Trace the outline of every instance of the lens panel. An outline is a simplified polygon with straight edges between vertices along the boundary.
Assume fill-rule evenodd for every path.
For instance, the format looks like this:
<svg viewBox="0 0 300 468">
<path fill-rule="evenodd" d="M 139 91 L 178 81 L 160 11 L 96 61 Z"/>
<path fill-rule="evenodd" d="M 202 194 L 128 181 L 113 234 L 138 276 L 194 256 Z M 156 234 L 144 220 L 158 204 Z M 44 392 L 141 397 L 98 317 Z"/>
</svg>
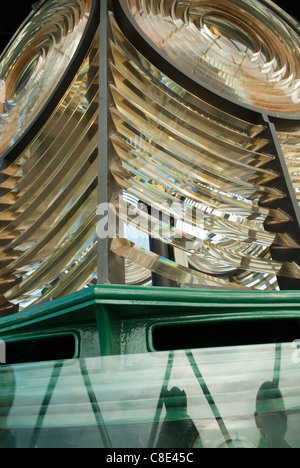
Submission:
<svg viewBox="0 0 300 468">
<path fill-rule="evenodd" d="M 85 36 L 89 23 L 90 15 L 93 8 L 93 0 L 58 0 L 49 0 L 29 20 L 6 51 L 1 61 L 0 74 L 2 85 L 5 90 L 0 109 L 0 156 L 8 151 L 28 129 L 39 115 L 43 111 L 49 102 L 49 97 L 55 100 L 54 92 L 62 93 L 62 81 L 65 77 L 72 62 L 78 53 L 82 40 Z M 75 78 L 72 74 L 69 83 Z"/>
<path fill-rule="evenodd" d="M 164 56 L 188 77 L 202 84 L 225 98 L 274 113 L 287 114 L 300 114 L 300 67 L 299 63 L 300 49 L 299 34 L 280 12 L 267 6 L 263 2 L 247 0 L 223 0 L 216 2 L 205 0 L 171 1 L 124 0 L 129 15 L 158 52 Z"/>
<path fill-rule="evenodd" d="M 7 136 L 12 128 L 10 139 L 3 143 L 2 151 L 11 148 L 4 156 L 1 170 L 0 255 L 1 255 L 0 270 L 2 288 L 0 307 L 6 313 L 74 292 L 92 282 L 97 273 L 96 246 L 96 205 L 97 205 L 98 109 L 99 108 L 99 33 L 97 32 L 97 20 L 99 17 L 93 1 L 49 1 L 34 15 L 9 48 L 2 63 L 3 78 L 10 83 L 7 90 L 14 89 L 14 104 L 5 116 L 6 119 L 0 130 Z M 48 114 L 45 124 L 35 133 L 30 125 L 40 112 Z M 58 100 L 55 87 L 63 97 L 56 103 L 52 113 L 47 103 Z M 41 51 L 41 63 L 31 57 L 37 50 Z M 18 129 L 12 127 L 16 124 L 16 111 L 20 117 L 22 125 Z M 62 84 L 62 78 L 67 72 L 69 84 L 64 91 L 65 82 Z M 30 63 L 24 72 L 23 60 L 27 63 L 27 54 L 31 54 Z M 73 59 L 76 63 L 76 72 L 68 70 Z M 81 60 L 82 50 L 80 44 L 82 40 L 87 51 Z M 26 145 L 28 131 L 31 137 L 29 145 Z M 90 21 L 90 14 L 98 16 Z M 14 147 L 14 142 L 17 141 L 17 152 Z M 23 151 L 19 151 L 20 146 L 25 146 Z"/>
<path fill-rule="evenodd" d="M 181 260 L 182 264 L 163 258 L 138 244 L 142 238 L 113 241 L 114 252 L 139 265 L 174 281 L 213 286 L 258 289 L 277 289 L 276 275 L 299 278 L 300 269 L 295 262 L 273 261 L 269 250 L 272 245 L 290 246 L 294 243 L 284 233 L 277 235 L 265 230 L 265 221 L 280 225 L 290 221 L 289 215 L 282 210 L 272 208 L 286 195 L 275 187 L 278 176 L 273 166 L 274 154 L 264 150 L 270 143 L 262 126 L 257 126 L 237 118 L 193 95 L 155 67 L 122 34 L 115 21 L 111 19 L 113 38 L 111 49 L 113 60 L 111 71 L 114 82 L 110 87 L 114 105 L 110 110 L 115 129 L 110 139 L 119 160 L 115 159 L 111 167 L 111 171 L 122 190 L 140 202 L 140 210 L 125 199 L 126 206 L 120 207 L 120 197 L 115 200 L 115 209 L 121 220 L 135 225 L 140 232 L 174 247 Z M 151 19 L 153 2 L 143 6 Z"/>
</svg>

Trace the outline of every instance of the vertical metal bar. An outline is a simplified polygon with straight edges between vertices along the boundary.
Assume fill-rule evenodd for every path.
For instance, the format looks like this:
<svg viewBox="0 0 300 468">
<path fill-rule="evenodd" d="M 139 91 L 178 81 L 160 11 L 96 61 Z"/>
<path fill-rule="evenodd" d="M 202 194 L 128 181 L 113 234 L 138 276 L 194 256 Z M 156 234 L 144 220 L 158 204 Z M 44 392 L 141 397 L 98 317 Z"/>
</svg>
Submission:
<svg viewBox="0 0 300 468">
<path fill-rule="evenodd" d="M 160 240 L 155 238 L 150 235 L 149 240 L 150 251 L 160 256 L 168 259 L 173 261 L 175 260 L 174 253 L 174 248 L 170 245 L 165 244 Z M 159 287 L 176 287 L 179 285 L 175 281 L 152 272 L 152 285 Z M 147 206 L 149 215 L 154 216 L 158 220 L 162 220 L 162 214 L 159 210 L 154 208 L 150 206 Z M 169 221 L 174 222 L 174 221 L 171 220 Z"/>
<path fill-rule="evenodd" d="M 174 251 L 173 247 L 164 243 L 158 239 L 150 237 L 149 241 L 150 243 L 150 251 L 162 257 L 166 258 L 170 260 L 174 260 Z M 155 273 L 152 273 L 152 285 L 159 287 L 177 287 L 177 283 L 172 280 Z"/>
<path fill-rule="evenodd" d="M 111 209 L 109 204 L 111 195 L 115 188 L 115 184 L 110 173 L 109 167 L 109 163 L 113 156 L 109 135 L 112 130 L 109 114 L 110 99 L 109 88 L 109 22 L 110 0 L 100 0 L 100 33 L 99 56 L 99 122 L 98 161 L 98 201 L 97 220 L 98 226 L 103 218 L 103 214 L 109 222 L 116 221 L 115 214 Z M 103 236 L 98 236 L 97 275 L 97 280 L 98 284 L 125 284 L 125 271 L 124 260 L 112 253 L 110 247 L 113 233 L 108 225 L 109 235 Z"/>
<path fill-rule="evenodd" d="M 108 202 L 107 196 L 108 192 L 108 119 L 108 78 L 107 71 L 108 49 L 107 41 L 108 31 L 108 0 L 100 0 L 100 32 L 99 55 L 99 124 L 98 161 L 98 206 Z M 98 239 L 97 273 L 98 284 L 104 284 L 108 283 L 108 270 L 109 238 L 100 236 Z M 100 223 L 100 218 L 97 216 L 97 222 Z"/>
</svg>

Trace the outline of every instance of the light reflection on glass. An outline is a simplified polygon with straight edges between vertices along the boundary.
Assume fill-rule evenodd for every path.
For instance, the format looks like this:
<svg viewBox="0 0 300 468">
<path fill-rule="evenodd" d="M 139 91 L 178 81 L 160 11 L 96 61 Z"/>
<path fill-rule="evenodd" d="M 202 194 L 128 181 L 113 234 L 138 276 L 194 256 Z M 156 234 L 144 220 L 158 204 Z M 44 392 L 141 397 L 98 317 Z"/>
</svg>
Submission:
<svg viewBox="0 0 300 468">
<path fill-rule="evenodd" d="M 2 123 L 0 133 L 0 154 L 4 153 L 11 147 L 30 125 L 37 116 L 59 83 L 68 66 L 70 61 L 76 53 L 79 43 L 86 28 L 93 0 L 85 0 L 81 2 L 60 0 L 59 2 L 51 0 L 47 5 L 42 6 L 25 26 L 7 51 L 1 62 L 0 77 L 5 86 L 5 99 L 0 108 Z"/>
<path fill-rule="evenodd" d="M 290 130 L 292 131 L 279 131 L 277 132 L 279 140 L 286 162 L 292 183 L 293 184 L 298 202 L 300 205 L 300 131 Z"/>
<path fill-rule="evenodd" d="M 276 344 L 195 349 L 191 351 L 159 352 L 79 359 L 42 363 L 19 364 L 0 368 L 1 389 L 0 394 L 1 408 L 0 425 L 7 428 L 17 448 L 29 448 L 34 440 L 37 448 L 57 447 L 96 448 L 201 448 L 221 448 L 229 446 L 233 448 L 299 448 L 299 366 L 293 363 L 291 357 L 293 350 L 291 343 L 281 343 L 280 356 L 276 356 Z M 49 392 L 49 382 L 53 383 L 50 392 L 49 404 L 43 407 L 43 417 L 39 418 L 46 393 Z M 279 377 L 275 375 L 274 368 L 280 369 Z M 167 388 L 162 395 L 163 384 Z M 183 406 L 187 411 L 179 412 Z"/>
<path fill-rule="evenodd" d="M 171 245 L 186 254 L 185 264 L 172 263 L 140 247 L 139 241 L 127 237 L 129 244 L 120 238 L 113 241 L 113 250 L 126 259 L 175 281 L 209 285 L 256 289 L 277 289 L 276 275 L 299 277 L 300 270 L 297 264 L 273 261 L 270 255 L 270 246 L 274 243 L 278 245 L 286 245 L 292 242 L 285 234 L 276 235 L 265 230 L 264 223 L 267 219 L 277 223 L 289 221 L 289 216 L 281 210 L 271 209 L 261 205 L 259 200 L 280 200 L 285 194 L 271 187 L 278 175 L 267 167 L 274 157 L 263 149 L 269 142 L 260 136 L 264 129 L 233 117 L 197 98 L 165 76 L 144 58 L 126 39 L 111 18 L 111 24 L 114 41 L 110 44 L 114 62 L 110 68 L 115 82 L 109 87 L 115 106 L 110 109 L 116 131 L 110 137 L 119 160 L 114 160 L 110 168 L 116 181 L 123 191 L 140 201 L 144 207 L 142 211 L 133 210 L 131 215 L 126 212 L 127 222 L 134 223 L 138 220 L 140 231 Z M 169 218 L 165 222 L 150 212 L 154 210 Z M 115 208 L 121 220 L 125 223 L 124 213 L 118 210 L 118 199 Z M 193 226 L 198 228 L 197 234 L 192 241 L 190 233 Z M 182 229 L 185 223 L 191 226 L 191 230 Z"/>
<path fill-rule="evenodd" d="M 129 12 L 143 32 L 162 53 L 186 74 L 195 78 L 223 96 L 233 100 L 273 112 L 288 113 L 300 113 L 300 67 L 299 63 L 300 49 L 299 35 L 278 13 L 273 11 L 262 3 L 249 0 L 222 0 L 217 2 L 189 0 L 185 2 L 168 1 L 125 0 Z"/>
</svg>

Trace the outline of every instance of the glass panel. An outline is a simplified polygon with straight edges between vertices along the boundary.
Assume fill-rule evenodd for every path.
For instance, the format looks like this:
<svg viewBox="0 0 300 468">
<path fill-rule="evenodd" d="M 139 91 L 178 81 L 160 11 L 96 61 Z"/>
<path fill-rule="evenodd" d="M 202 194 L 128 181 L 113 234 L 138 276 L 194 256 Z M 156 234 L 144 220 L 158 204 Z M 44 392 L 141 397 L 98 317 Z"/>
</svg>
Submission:
<svg viewBox="0 0 300 468">
<path fill-rule="evenodd" d="M 259 108 L 274 112 L 300 114 L 300 68 L 299 64 L 300 48 L 299 36 L 294 28 L 287 23 L 284 18 L 261 2 L 253 2 L 249 0 L 222 0 L 217 2 L 189 0 L 184 2 L 161 0 L 125 0 L 128 10 L 140 28 L 160 53 L 164 53 L 166 57 L 184 73 L 197 80 L 224 97 Z"/>
<path fill-rule="evenodd" d="M 27 129 L 43 108 L 61 80 L 76 52 L 86 28 L 92 6 L 92 0 L 74 0 L 70 1 L 62 0 L 50 0 L 37 11 L 23 28 L 10 46 L 2 60 L 1 65 L 0 78 L 5 90 L 5 99 L 1 105 L 0 110 L 1 129 L 0 134 L 0 154 L 5 153 Z"/>
<path fill-rule="evenodd" d="M 118 70 L 125 74 L 132 67 L 135 78 L 132 83 L 135 85 L 137 78 L 139 82 L 144 80 L 150 93 L 154 86 L 161 88 L 165 97 L 164 102 L 173 99 L 183 105 L 186 109 L 183 115 L 189 110 L 194 111 L 197 115 L 206 120 L 206 127 L 211 123 L 214 128 L 214 132 L 221 132 L 220 134 L 224 136 L 229 131 L 240 133 L 244 136 L 241 140 L 248 141 L 248 137 L 254 137 L 260 134 L 265 128 L 261 125 L 255 124 L 248 122 L 229 114 L 207 102 L 199 97 L 192 94 L 180 86 L 167 76 L 155 67 L 142 55 L 138 51 L 124 36 L 118 27 L 114 19 L 110 18 L 114 43 L 111 43 L 111 48 L 115 63 L 118 63 Z M 151 93 L 151 97 L 157 92 L 155 87 L 155 93 Z"/>
<path fill-rule="evenodd" d="M 0 447 L 77 448 L 181 448 L 300 448 L 299 416 L 300 408 L 299 391 L 300 381 L 299 352 L 297 342 L 289 343 L 227 347 L 181 351 L 117 356 L 0 367 L 0 412 Z"/>
<path fill-rule="evenodd" d="M 278 131 L 278 136 L 281 146 L 287 165 L 288 170 L 291 178 L 292 183 L 294 187 L 298 202 L 300 203 L 300 140 L 300 131 L 291 131 L 289 132 Z"/>
<path fill-rule="evenodd" d="M 226 267 L 224 272 L 218 271 L 218 276 L 215 276 L 217 268 L 214 264 L 215 258 L 211 260 L 210 268 L 214 270 L 211 275 L 205 272 L 206 267 L 200 260 L 200 265 L 196 265 L 202 270 L 186 267 L 185 265 L 170 260 L 152 252 L 126 239 L 117 238 L 113 240 L 111 248 L 114 253 L 128 260 L 135 262 L 144 268 L 148 269 L 155 273 L 175 281 L 180 284 L 190 284 L 218 287 L 227 287 L 231 289 L 241 289 L 245 288 L 254 289 L 273 289 L 277 286 L 274 283 L 274 275 L 265 273 L 259 275 L 259 282 L 256 277 L 257 275 L 252 272 L 245 277 L 243 271 L 235 270 L 231 261 Z M 235 281 L 230 280 L 231 273 Z M 273 272 L 277 270 L 274 265 Z"/>
<path fill-rule="evenodd" d="M 68 91 L 41 131 L 26 150 L 10 165 L 2 171 L 4 181 L 1 185 L 2 191 L 1 203 L 4 209 L 0 214 L 1 259 L 8 259 L 1 264 L 1 275 L 5 286 L 6 278 L 16 278 L 4 288 L 3 308 L 7 308 L 8 303 L 17 305 L 21 309 L 37 303 L 74 292 L 90 283 L 95 276 L 97 268 L 95 253 L 96 233 L 97 182 L 99 77 L 99 37 L 97 33 L 87 56 L 81 65 Z"/>
<path fill-rule="evenodd" d="M 193 96 L 149 63 L 129 42 L 120 31 L 115 21 L 111 18 L 112 35 L 111 50 L 115 62 L 110 65 L 113 79 L 110 89 L 114 105 L 110 109 L 115 130 L 111 135 L 111 141 L 117 157 L 109 167 L 123 195 L 115 193 L 111 201 L 119 221 L 118 238 L 112 244 L 113 251 L 127 260 L 175 281 L 203 285 L 257 289 L 277 289 L 276 275 L 299 278 L 300 268 L 293 262 L 278 262 L 271 259 L 270 245 L 291 245 L 292 240 L 283 234 L 277 235 L 264 230 L 265 221 L 281 224 L 291 220 L 282 210 L 270 208 L 286 195 L 271 186 L 277 184 L 278 175 L 272 167 L 274 156 L 264 149 L 269 141 L 259 136 L 264 130 L 241 121 Z M 141 235 L 134 238 L 123 232 L 123 223 L 180 250 L 181 254 L 170 261 L 155 254 L 141 243 Z M 157 2 L 149 2 L 141 5 L 150 18 Z M 140 206 L 131 204 L 130 197 L 138 201 Z M 175 9 L 180 5 L 173 3 Z"/>
</svg>

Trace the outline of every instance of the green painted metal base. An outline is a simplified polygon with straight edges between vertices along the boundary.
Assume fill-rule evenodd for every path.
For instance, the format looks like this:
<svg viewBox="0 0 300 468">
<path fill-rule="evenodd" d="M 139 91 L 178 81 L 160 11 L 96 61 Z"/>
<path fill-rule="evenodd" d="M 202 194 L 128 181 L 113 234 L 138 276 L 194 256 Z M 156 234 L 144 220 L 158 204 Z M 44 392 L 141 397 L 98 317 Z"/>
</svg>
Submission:
<svg viewBox="0 0 300 468">
<path fill-rule="evenodd" d="M 204 290 L 104 285 L 90 288 L 49 303 L 31 308 L 17 314 L 0 319 L 0 340 L 10 344 L 32 341 L 39 343 L 51 338 L 55 346 L 55 338 L 71 336 L 75 339 L 74 356 L 80 358 L 121 354 L 130 354 L 177 349 L 184 349 L 244 344 L 284 341 L 292 341 L 300 338 L 300 291 L 262 292 L 237 292 L 218 290 Z"/>
</svg>

